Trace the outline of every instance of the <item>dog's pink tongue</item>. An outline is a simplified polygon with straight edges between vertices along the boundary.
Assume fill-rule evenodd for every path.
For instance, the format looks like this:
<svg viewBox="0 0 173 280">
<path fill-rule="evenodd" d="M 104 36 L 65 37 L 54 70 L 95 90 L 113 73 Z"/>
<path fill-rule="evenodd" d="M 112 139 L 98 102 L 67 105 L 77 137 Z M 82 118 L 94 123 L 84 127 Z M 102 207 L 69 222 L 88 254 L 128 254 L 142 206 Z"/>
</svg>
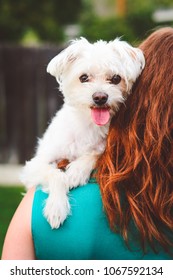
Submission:
<svg viewBox="0 0 173 280">
<path fill-rule="evenodd" d="M 97 125 L 102 126 L 108 123 L 108 122 L 110 118 L 110 113 L 108 109 L 104 108 L 92 108 L 91 111 L 91 115 L 93 120 Z"/>
</svg>

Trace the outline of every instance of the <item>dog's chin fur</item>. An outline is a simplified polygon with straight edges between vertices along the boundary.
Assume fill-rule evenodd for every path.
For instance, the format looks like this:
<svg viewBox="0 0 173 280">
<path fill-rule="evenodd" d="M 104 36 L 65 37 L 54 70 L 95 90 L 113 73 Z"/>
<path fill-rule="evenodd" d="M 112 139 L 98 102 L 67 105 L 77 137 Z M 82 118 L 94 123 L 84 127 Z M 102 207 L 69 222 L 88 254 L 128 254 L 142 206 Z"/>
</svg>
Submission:
<svg viewBox="0 0 173 280">
<path fill-rule="evenodd" d="M 144 57 L 141 51 L 118 39 L 110 42 L 99 41 L 91 45 L 86 39 L 83 38 L 73 41 L 64 51 L 51 60 L 46 71 L 56 77 L 64 97 L 64 104 L 61 110 L 57 112 L 42 139 L 39 140 L 36 154 L 34 158 L 27 162 L 21 175 L 22 182 L 28 187 L 35 185 L 42 184 L 43 190 L 49 193 L 44 210 L 44 214 L 53 229 L 60 226 L 70 212 L 70 208 L 67 196 L 69 189 L 84 184 L 88 181 L 91 172 L 94 168 L 97 159 L 104 150 L 107 135 L 111 118 L 117 111 L 120 103 L 124 102 L 131 90 L 132 86 L 144 67 L 145 62 Z M 109 121 L 100 127 L 93 121 L 91 113 L 92 108 L 100 108 L 109 108 L 110 116 Z M 94 93 L 104 93 L 108 97 L 106 103 L 101 105 L 96 104 L 93 98 Z M 53 162 L 68 159 L 70 163 L 64 172 L 56 168 Z M 114 75 L 119 75 L 121 78 L 120 82 L 115 84 L 110 81 Z M 86 73 L 88 79 L 82 83 L 80 77 Z"/>
</svg>

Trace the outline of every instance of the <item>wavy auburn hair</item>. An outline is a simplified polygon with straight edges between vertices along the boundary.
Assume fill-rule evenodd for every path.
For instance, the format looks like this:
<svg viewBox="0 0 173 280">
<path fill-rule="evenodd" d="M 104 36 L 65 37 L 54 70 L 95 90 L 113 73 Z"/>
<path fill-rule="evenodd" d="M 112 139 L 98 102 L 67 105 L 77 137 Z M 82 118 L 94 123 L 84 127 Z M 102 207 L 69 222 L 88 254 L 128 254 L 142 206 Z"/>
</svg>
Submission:
<svg viewBox="0 0 173 280">
<path fill-rule="evenodd" d="M 112 120 L 108 136 L 106 150 L 97 163 L 97 179 L 100 185 L 103 203 L 105 209 L 111 226 L 114 230 L 120 232 L 127 243 L 129 239 L 130 225 L 132 221 L 135 225 L 139 233 L 141 245 L 144 251 L 148 243 L 154 250 L 156 241 L 168 252 L 173 243 L 173 135 L 173 28 L 165 27 L 153 32 L 139 47 L 144 53 L 146 64 L 145 68 L 135 84 L 131 94 Z"/>
</svg>

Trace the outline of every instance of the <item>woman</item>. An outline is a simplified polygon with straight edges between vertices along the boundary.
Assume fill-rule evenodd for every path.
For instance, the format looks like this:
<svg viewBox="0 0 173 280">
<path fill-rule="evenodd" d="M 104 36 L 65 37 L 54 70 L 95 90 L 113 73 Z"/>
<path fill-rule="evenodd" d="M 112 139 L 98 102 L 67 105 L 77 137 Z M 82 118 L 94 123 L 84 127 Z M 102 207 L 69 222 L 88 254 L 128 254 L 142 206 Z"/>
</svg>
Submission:
<svg viewBox="0 0 173 280">
<path fill-rule="evenodd" d="M 170 248 L 173 248 L 173 144 L 173 37 L 173 28 L 162 28 L 154 33 L 139 46 L 144 53 L 146 61 L 146 66 L 141 76 L 136 83 L 132 93 L 126 102 L 126 106 L 122 106 L 112 122 L 107 144 L 107 148 L 98 165 L 98 177 L 102 194 L 103 203 L 107 213 L 111 227 L 116 230 L 118 228 L 127 242 L 132 220 L 139 232 L 142 247 L 144 250 L 148 242 L 157 252 L 157 242 L 168 252 Z"/>
<path fill-rule="evenodd" d="M 173 259 L 173 178 L 172 174 L 173 168 L 173 85 L 172 80 L 173 58 L 173 28 L 163 28 L 150 35 L 140 46 L 144 53 L 146 60 L 146 67 L 134 87 L 133 91 L 124 105 L 122 105 L 119 111 L 112 121 L 105 152 L 97 164 L 97 180 L 100 186 L 92 178 L 87 185 L 75 189 L 70 192 L 70 198 L 72 213 L 60 228 L 56 230 L 52 230 L 42 214 L 43 204 L 47 196 L 39 187 L 31 189 L 26 195 L 16 211 L 8 230 L 4 244 L 2 259 L 128 259 Z"/>
</svg>

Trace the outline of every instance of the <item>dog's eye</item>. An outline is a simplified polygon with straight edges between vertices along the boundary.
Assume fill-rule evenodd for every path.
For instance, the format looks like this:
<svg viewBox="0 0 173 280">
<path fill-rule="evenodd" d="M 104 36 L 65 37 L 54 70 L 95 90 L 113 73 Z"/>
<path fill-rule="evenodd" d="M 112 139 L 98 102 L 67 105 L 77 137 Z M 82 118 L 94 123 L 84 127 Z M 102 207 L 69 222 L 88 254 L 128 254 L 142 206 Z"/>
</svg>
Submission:
<svg viewBox="0 0 173 280">
<path fill-rule="evenodd" d="M 111 83 L 116 85 L 120 83 L 121 79 L 121 77 L 120 76 L 115 74 L 110 80 Z"/>
<path fill-rule="evenodd" d="M 81 83 L 84 83 L 89 81 L 89 76 L 86 74 L 84 74 L 80 76 L 79 79 Z"/>
</svg>

